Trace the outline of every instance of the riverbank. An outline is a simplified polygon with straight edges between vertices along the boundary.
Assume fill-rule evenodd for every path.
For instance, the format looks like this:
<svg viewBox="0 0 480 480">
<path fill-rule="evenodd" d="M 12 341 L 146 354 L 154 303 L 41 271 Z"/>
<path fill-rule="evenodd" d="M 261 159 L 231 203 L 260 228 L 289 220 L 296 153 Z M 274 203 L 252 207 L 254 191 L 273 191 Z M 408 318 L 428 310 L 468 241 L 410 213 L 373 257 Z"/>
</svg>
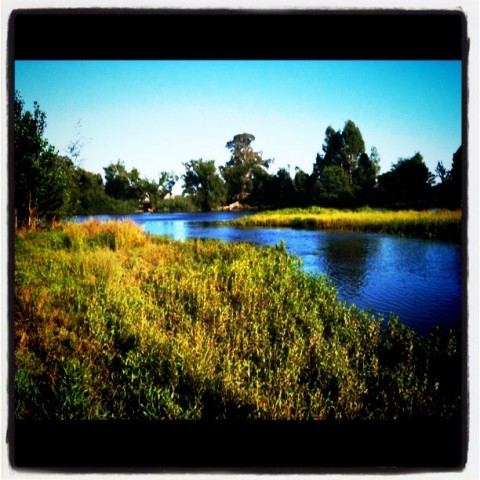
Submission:
<svg viewBox="0 0 480 480">
<path fill-rule="evenodd" d="M 303 209 L 289 209 L 261 212 L 251 216 L 233 220 L 228 224 L 237 226 L 260 227 L 287 227 L 294 228 L 356 231 L 418 236 L 428 238 L 461 241 L 461 229 L 462 215 L 460 210 L 454 211 L 447 210 L 425 211 L 404 210 L 396 211 L 366 209 L 354 210 L 345 210 L 329 209 L 318 207 L 312 207 Z"/>
<path fill-rule="evenodd" d="M 460 353 L 457 337 L 420 337 L 393 319 L 381 322 L 372 315 L 338 301 L 334 286 L 321 276 L 307 275 L 283 246 L 257 247 L 244 243 L 226 243 L 214 240 L 190 240 L 183 242 L 150 236 L 132 222 L 72 223 L 44 232 L 20 232 L 15 239 L 15 414 L 18 419 L 356 419 L 441 418 L 456 414 L 460 406 Z"/>
</svg>

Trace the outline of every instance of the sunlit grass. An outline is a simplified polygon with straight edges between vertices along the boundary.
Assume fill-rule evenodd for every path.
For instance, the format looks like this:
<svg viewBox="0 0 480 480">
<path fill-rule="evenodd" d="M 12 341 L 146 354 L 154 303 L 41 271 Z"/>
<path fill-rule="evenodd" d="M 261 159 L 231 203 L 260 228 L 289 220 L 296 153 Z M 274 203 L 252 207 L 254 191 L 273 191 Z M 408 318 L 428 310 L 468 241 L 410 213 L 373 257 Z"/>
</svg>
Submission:
<svg viewBox="0 0 480 480">
<path fill-rule="evenodd" d="M 449 417 L 459 409 L 459 347 L 457 337 L 436 335 L 423 339 L 394 320 L 385 321 L 338 301 L 334 286 L 324 277 L 310 275 L 302 271 L 299 259 L 288 254 L 282 244 L 275 247 L 257 247 L 243 243 L 227 243 L 213 240 L 180 242 L 146 235 L 141 228 L 129 222 L 89 222 L 82 224 L 67 224 L 50 231 L 18 234 L 15 240 L 15 417 L 27 419 L 340 419 L 391 419 L 424 416 Z"/>
<path fill-rule="evenodd" d="M 460 210 L 454 211 L 449 210 L 421 211 L 407 210 L 395 211 L 366 209 L 354 210 L 344 210 L 328 209 L 317 207 L 313 207 L 305 209 L 291 209 L 263 212 L 250 216 L 238 218 L 228 223 L 238 226 L 273 227 L 288 227 L 297 228 L 373 232 L 420 236 L 430 238 L 436 238 L 449 239 L 458 241 L 461 237 L 461 226 L 462 216 Z"/>
</svg>

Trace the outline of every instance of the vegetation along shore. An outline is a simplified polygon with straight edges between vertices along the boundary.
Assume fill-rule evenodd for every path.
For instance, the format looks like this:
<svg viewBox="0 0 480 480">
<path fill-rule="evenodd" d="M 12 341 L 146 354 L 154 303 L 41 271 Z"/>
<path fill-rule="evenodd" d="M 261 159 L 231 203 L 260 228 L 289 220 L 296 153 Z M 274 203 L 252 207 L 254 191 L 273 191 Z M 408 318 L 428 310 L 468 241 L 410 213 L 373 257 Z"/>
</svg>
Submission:
<svg viewBox="0 0 480 480">
<path fill-rule="evenodd" d="M 19 230 L 15 236 L 15 352 L 15 414 L 18 419 L 384 419 L 447 418 L 457 414 L 460 408 L 460 340 L 455 333 L 420 336 L 393 318 L 383 319 L 339 301 L 334 286 L 324 277 L 304 273 L 297 258 L 287 253 L 284 246 L 260 247 L 244 243 L 226 243 L 215 240 L 190 240 L 183 242 L 147 235 L 133 222 L 93 222 L 61 224 L 46 231 Z"/>
<path fill-rule="evenodd" d="M 357 231 L 385 233 L 420 236 L 430 238 L 460 241 L 461 237 L 461 225 L 462 215 L 460 210 L 444 210 L 422 211 L 406 210 L 394 211 L 365 208 L 357 210 L 341 210 L 316 207 L 301 209 L 296 208 L 262 212 L 249 216 L 238 218 L 227 223 L 238 226 L 259 227 L 281 227 Z"/>
</svg>

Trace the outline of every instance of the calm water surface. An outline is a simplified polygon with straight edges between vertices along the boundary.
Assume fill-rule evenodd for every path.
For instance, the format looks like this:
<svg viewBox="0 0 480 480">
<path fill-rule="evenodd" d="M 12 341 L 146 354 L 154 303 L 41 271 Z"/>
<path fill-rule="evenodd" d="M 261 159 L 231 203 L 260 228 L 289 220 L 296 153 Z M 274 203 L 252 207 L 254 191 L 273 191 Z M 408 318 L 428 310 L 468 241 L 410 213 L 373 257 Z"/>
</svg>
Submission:
<svg viewBox="0 0 480 480">
<path fill-rule="evenodd" d="M 140 214 L 124 216 L 96 216 L 102 220 L 117 218 L 129 218 L 142 225 L 147 233 L 165 235 L 177 240 L 192 238 L 217 238 L 226 241 L 246 241 L 256 244 L 274 245 L 284 240 L 288 251 L 302 257 L 304 271 L 330 276 L 336 286 L 340 299 L 367 310 L 372 309 L 385 315 L 394 312 L 402 321 L 421 333 L 427 333 L 436 325 L 446 328 L 459 328 L 461 321 L 462 287 L 461 246 L 457 244 L 380 234 L 352 233 L 341 233 L 280 228 L 249 228 L 215 227 L 210 222 L 232 219 L 250 212 L 217 212 L 207 213 Z M 87 217 L 78 217 L 77 221 L 83 221 Z"/>
</svg>

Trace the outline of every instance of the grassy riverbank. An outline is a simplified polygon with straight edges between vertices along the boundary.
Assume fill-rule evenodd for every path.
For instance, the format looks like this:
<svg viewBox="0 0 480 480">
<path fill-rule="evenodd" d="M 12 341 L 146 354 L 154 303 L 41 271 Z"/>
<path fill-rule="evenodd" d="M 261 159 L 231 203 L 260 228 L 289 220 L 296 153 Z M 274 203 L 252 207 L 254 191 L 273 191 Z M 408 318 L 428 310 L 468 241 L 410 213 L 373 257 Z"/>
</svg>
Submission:
<svg viewBox="0 0 480 480">
<path fill-rule="evenodd" d="M 399 234 L 460 241 L 461 235 L 461 222 L 462 218 L 461 211 L 440 210 L 434 211 L 419 211 L 407 210 L 395 211 L 366 209 L 354 210 L 339 210 L 314 207 L 303 209 L 290 209 L 262 212 L 252 216 L 244 217 L 234 220 L 228 223 L 239 226 L 282 227 L 313 229 L 320 229 L 373 232 Z"/>
<path fill-rule="evenodd" d="M 459 411 L 460 359 L 458 339 L 452 336 L 422 338 L 393 320 L 381 323 L 370 315 L 337 301 L 335 288 L 323 277 L 310 276 L 302 271 L 298 260 L 286 253 L 284 247 L 256 247 L 248 244 L 193 240 L 182 242 L 148 236 L 132 222 L 89 223 L 64 225 L 48 232 L 19 232 L 15 239 L 15 417 L 25 419 L 197 419 L 201 418 L 298 419 L 388 419 L 420 417 L 447 417 Z"/>
</svg>

